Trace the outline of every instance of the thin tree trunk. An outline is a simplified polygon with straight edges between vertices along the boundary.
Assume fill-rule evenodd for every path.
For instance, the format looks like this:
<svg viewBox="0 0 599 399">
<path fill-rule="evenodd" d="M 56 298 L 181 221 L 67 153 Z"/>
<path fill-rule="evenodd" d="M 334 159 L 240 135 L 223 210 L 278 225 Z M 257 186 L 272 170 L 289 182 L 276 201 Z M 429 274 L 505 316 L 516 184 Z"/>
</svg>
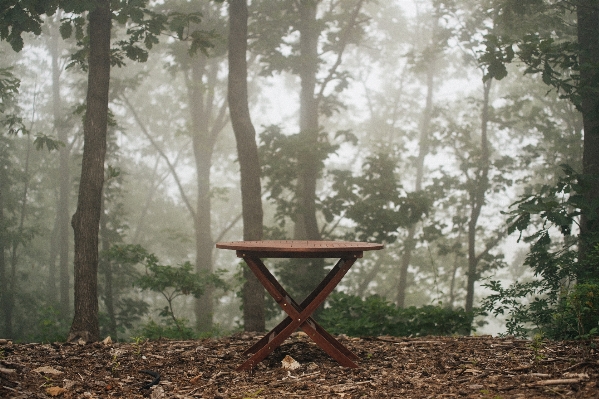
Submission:
<svg viewBox="0 0 599 399">
<path fill-rule="evenodd" d="M 158 165 L 159 167 L 160 155 L 156 160 L 152 173 L 150 181 L 151 182 L 144 204 L 137 222 L 135 226 L 132 243 L 139 243 L 140 234 L 145 226 L 145 219 L 154 196 L 159 185 L 163 180 L 165 178 L 159 178 L 157 175 Z"/>
<path fill-rule="evenodd" d="M 50 240 L 50 247 L 48 259 L 48 277 L 46 283 L 46 297 L 50 303 L 59 304 L 59 293 L 57 285 L 58 278 L 58 274 L 56 262 L 58 258 L 58 227 L 59 221 L 58 212 L 56 214 Z M 56 198 L 57 210 L 58 208 L 58 191 L 56 194 Z"/>
<path fill-rule="evenodd" d="M 104 275 L 104 303 L 106 307 L 106 312 L 108 316 L 108 332 L 114 341 L 118 340 L 118 334 L 115 307 L 114 305 L 117 300 L 113 282 L 114 278 L 112 260 L 103 259 L 105 260 L 99 259 L 99 269 Z M 106 195 L 102 195 L 102 201 L 100 227 L 101 248 L 103 252 L 108 251 L 111 245 L 109 237 L 108 226 L 108 218 L 105 212 Z"/>
<path fill-rule="evenodd" d="M 472 311 L 474 302 L 474 285 L 478 278 L 478 272 L 477 268 L 480 258 L 476 254 L 476 230 L 479 217 L 485 202 L 485 195 L 488 188 L 488 177 L 490 158 L 487 132 L 489 120 L 489 95 L 491 87 L 492 79 L 488 79 L 484 84 L 483 99 L 483 106 L 481 116 L 481 154 L 479 163 L 480 167 L 477 181 L 475 186 L 470 193 L 471 211 L 468 226 L 468 260 L 467 289 L 465 305 L 465 310 L 468 312 Z"/>
<path fill-rule="evenodd" d="M 17 283 L 16 274 L 18 259 L 18 248 L 20 241 L 20 239 L 23 235 L 29 185 L 30 181 L 29 176 L 29 172 L 31 145 L 31 143 L 28 136 L 27 138 L 27 146 L 25 159 L 24 180 L 24 186 L 21 198 L 21 204 L 19 212 L 19 224 L 17 230 L 17 236 L 12 240 L 10 263 L 10 274 L 8 278 L 8 285 L 6 294 L 7 298 L 5 305 L 7 329 L 11 337 L 13 333 L 12 327 L 15 302 L 15 294 L 17 291 Z M 35 108 L 35 98 L 34 100 L 34 110 Z"/>
<path fill-rule="evenodd" d="M 247 81 L 247 25 L 248 13 L 246 0 L 230 0 L 229 7 L 230 25 L 228 50 L 229 68 L 228 100 L 231 120 L 236 139 L 240 169 L 243 227 L 243 240 L 261 240 L 263 233 L 263 212 L 261 200 L 260 167 L 254 127 L 251 120 L 248 104 Z M 243 289 L 243 307 L 244 327 L 245 331 L 265 331 L 264 290 L 257 278 L 248 269 L 244 267 L 244 276 L 246 280 Z"/>
<path fill-rule="evenodd" d="M 316 27 L 316 15 L 318 1 L 310 0 L 301 0 L 299 4 L 300 22 L 300 57 L 299 74 L 301 81 L 300 104 L 300 116 L 299 123 L 302 146 L 298 159 L 297 199 L 299 208 L 294 227 L 294 239 L 320 240 L 321 237 L 316 218 L 316 210 L 315 206 L 317 177 L 320 172 L 318 162 L 314 162 L 313 148 L 318 145 L 319 124 L 318 119 L 318 102 L 315 97 L 316 83 L 316 76 L 318 69 L 318 41 L 319 31 Z"/>
<path fill-rule="evenodd" d="M 452 310 L 454 307 L 456 295 L 456 279 L 457 271 L 460 265 L 459 258 L 460 260 L 460 254 L 456 252 L 454 255 L 454 259 L 450 283 L 448 306 Z"/>
<path fill-rule="evenodd" d="M 362 281 L 360 281 L 356 289 L 356 296 L 363 297 L 371 281 L 378 275 L 379 271 L 383 265 L 384 261 L 383 255 L 378 256 L 375 263 L 362 278 Z"/>
<path fill-rule="evenodd" d="M 430 150 L 429 142 L 430 126 L 430 121 L 432 117 L 433 109 L 434 79 L 436 69 L 435 66 L 435 60 L 432 58 L 427 66 L 427 93 L 425 106 L 420 123 L 419 152 L 416 161 L 416 177 L 414 189 L 417 192 L 421 191 L 424 172 L 424 161 Z M 403 308 L 405 305 L 405 299 L 408 283 L 408 269 L 411 262 L 412 253 L 415 248 L 415 243 L 416 224 L 412 224 L 408 229 L 408 234 L 406 238 L 400 266 L 400 271 L 396 302 L 398 307 Z M 434 43 L 434 38 L 435 34 L 433 31 L 433 38 L 432 42 Z"/>
<path fill-rule="evenodd" d="M 9 303 L 10 299 L 9 291 L 11 284 L 9 280 L 6 265 L 5 251 L 7 246 L 6 238 L 7 240 L 6 230 L 0 231 L 0 311 L 2 311 L 3 321 L 4 327 L 3 336 L 7 338 L 12 338 L 12 315 L 10 311 L 11 307 Z M 4 190 L 7 186 L 7 181 L 4 170 L 0 170 L 0 226 L 4 227 L 6 224 L 4 213 L 5 201 Z"/>
<path fill-rule="evenodd" d="M 106 145 L 109 82 L 110 78 L 110 51 L 111 13 L 109 0 L 97 0 L 95 9 L 89 13 L 89 31 L 90 43 L 88 85 L 86 102 L 87 106 L 84 127 L 84 143 L 77 209 L 72 219 L 75 241 L 74 253 L 75 289 L 74 305 L 75 312 L 69 335 L 68 341 L 80 338 L 88 342 L 99 340 L 97 281 L 98 259 L 98 235 L 100 219 Z"/>
<path fill-rule="evenodd" d="M 581 66 L 580 71 L 580 80 L 579 93 L 581 97 L 581 108 L 583 120 L 584 135 L 583 142 L 583 173 L 594 178 L 587 191 L 584 195 L 586 204 L 596 203 L 599 201 L 599 143 L 599 97 L 597 93 L 599 86 L 597 79 L 599 72 L 597 65 L 599 65 L 599 3 L 595 0 L 577 0 L 577 23 L 578 42 L 580 49 L 579 61 Z M 580 235 L 581 243 L 580 247 L 581 259 L 585 258 L 585 253 L 599 241 L 599 218 L 589 219 L 587 215 L 582 215 Z M 589 263 L 585 265 L 578 271 L 577 276 L 581 282 L 590 278 L 597 278 L 598 269 L 596 264 Z M 597 208 L 592 211 L 598 212 Z"/>
<path fill-rule="evenodd" d="M 69 264 L 69 221 L 70 175 L 69 161 L 71 148 L 68 144 L 67 130 L 63 120 L 62 101 L 60 93 L 60 77 L 61 71 L 59 65 L 59 34 L 56 28 L 51 40 L 50 49 L 52 72 L 52 98 L 54 126 L 56 131 L 58 140 L 66 144 L 59 149 L 59 193 L 57 203 L 57 236 L 55 240 L 57 246 L 59 261 L 58 271 L 59 275 L 60 309 L 62 317 L 68 317 L 70 310 L 70 287 Z M 49 284 L 54 290 L 56 278 L 53 269 Z M 52 256 L 52 267 L 56 258 Z"/>
<path fill-rule="evenodd" d="M 208 99 L 205 100 L 202 79 L 206 72 L 207 56 L 199 55 L 192 61 L 191 80 L 188 84 L 188 88 L 192 127 L 192 135 L 196 172 L 197 195 L 195 220 L 194 220 L 196 243 L 196 271 L 213 272 L 212 252 L 214 245 L 211 232 L 211 205 L 210 190 L 211 186 L 210 177 L 214 142 L 209 135 L 209 127 Z M 199 331 L 209 331 L 212 327 L 214 306 L 213 302 L 214 288 L 209 286 L 201 297 L 196 300 L 196 325 Z"/>
</svg>

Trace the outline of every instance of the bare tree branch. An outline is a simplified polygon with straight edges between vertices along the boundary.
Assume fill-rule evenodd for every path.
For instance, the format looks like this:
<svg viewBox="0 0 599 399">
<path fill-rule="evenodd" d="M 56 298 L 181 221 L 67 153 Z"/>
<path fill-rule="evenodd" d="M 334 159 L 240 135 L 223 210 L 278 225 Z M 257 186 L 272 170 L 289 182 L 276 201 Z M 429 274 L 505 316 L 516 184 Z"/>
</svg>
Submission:
<svg viewBox="0 0 599 399">
<path fill-rule="evenodd" d="M 195 220 L 196 216 L 196 213 L 187 196 L 183 188 L 182 184 L 174 166 L 171 162 L 168 157 L 155 141 L 150 134 L 142 121 L 132 105 L 124 94 L 121 94 L 120 97 L 132 113 L 137 123 L 142 131 L 167 164 L 174 178 L 180 192 L 181 197 L 185 204 L 193 219 Z"/>
<path fill-rule="evenodd" d="M 333 66 L 329 69 L 329 73 L 321 85 L 320 90 L 315 101 L 320 102 L 324 96 L 324 92 L 327 86 L 334 78 L 336 74 L 337 68 L 341 65 L 342 61 L 343 54 L 347 46 L 352 29 L 355 27 L 360 11 L 365 0 L 359 0 L 354 9 L 350 20 L 345 28 L 343 33 L 340 39 L 340 49 L 337 55 L 337 59 Z"/>
</svg>

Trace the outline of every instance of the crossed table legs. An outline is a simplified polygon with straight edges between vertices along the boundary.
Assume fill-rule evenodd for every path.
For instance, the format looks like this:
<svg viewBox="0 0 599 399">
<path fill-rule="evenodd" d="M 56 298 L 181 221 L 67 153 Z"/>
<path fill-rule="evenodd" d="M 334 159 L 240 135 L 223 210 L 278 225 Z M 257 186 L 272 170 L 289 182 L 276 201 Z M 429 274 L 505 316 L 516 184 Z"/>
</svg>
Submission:
<svg viewBox="0 0 599 399">
<path fill-rule="evenodd" d="M 293 300 L 270 272 L 259 258 L 239 251 L 237 256 L 241 256 L 268 292 L 288 315 L 283 321 L 243 354 L 253 354 L 249 359 L 239 366 L 237 370 L 251 369 L 258 363 L 264 359 L 286 340 L 297 328 L 301 328 L 321 348 L 343 366 L 354 368 L 358 367 L 352 360 L 358 360 L 356 356 L 320 326 L 311 316 L 314 312 L 334 289 L 356 260 L 362 254 L 357 252 L 345 255 L 337 263 L 315 290 L 299 305 Z"/>
</svg>

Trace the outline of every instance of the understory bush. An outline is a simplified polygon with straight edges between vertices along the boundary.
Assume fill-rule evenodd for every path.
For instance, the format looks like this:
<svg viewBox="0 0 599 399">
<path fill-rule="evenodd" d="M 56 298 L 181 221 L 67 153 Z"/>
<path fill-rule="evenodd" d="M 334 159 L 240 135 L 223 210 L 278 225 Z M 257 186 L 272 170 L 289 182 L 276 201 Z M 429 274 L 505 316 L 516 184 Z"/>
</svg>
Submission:
<svg viewBox="0 0 599 399">
<path fill-rule="evenodd" d="M 182 340 L 194 339 L 198 338 L 198 334 L 188 324 L 188 320 L 183 318 L 179 318 L 174 321 L 170 317 L 162 317 L 159 323 L 150 318 L 145 324 L 143 324 L 138 332 L 140 336 L 153 340 L 162 338 Z"/>
<path fill-rule="evenodd" d="M 484 285 L 494 292 L 483 301 L 483 309 L 498 315 L 506 315 L 507 334 L 524 337 L 529 337 L 538 334 L 553 339 L 586 339 L 599 334 L 599 281 L 597 274 L 599 267 L 599 239 L 591 234 L 583 238 L 570 235 L 574 226 L 580 229 L 580 218 L 586 215 L 587 223 L 593 222 L 597 217 L 595 204 L 587 202 L 585 195 L 595 177 L 575 173 L 572 168 L 563 165 L 564 175 L 555 186 L 543 186 L 539 193 L 526 196 L 514 204 L 518 207 L 510 213 L 508 232 L 520 231 L 520 238 L 531 227 L 536 227 L 536 231 L 522 239 L 532 245 L 524 263 L 535 273 L 532 281 L 516 282 L 506 287 L 498 281 L 491 281 Z M 583 255 L 580 250 L 581 242 L 586 247 Z"/>
<path fill-rule="evenodd" d="M 37 310 L 38 320 L 37 326 L 30 331 L 26 337 L 28 342 L 54 342 L 65 341 L 68 334 L 70 320 L 61 317 L 60 311 L 56 308 L 52 306 L 42 306 Z"/>
<path fill-rule="evenodd" d="M 419 307 L 398 308 L 381 297 L 376 295 L 370 296 L 363 300 L 359 297 L 340 293 L 333 293 L 327 302 L 327 306 L 318 316 L 318 320 L 327 331 L 336 334 L 345 334 L 351 336 L 373 336 L 388 335 L 392 336 L 461 335 L 468 335 L 471 331 L 475 312 L 466 312 L 462 309 L 452 309 L 430 305 Z"/>
</svg>

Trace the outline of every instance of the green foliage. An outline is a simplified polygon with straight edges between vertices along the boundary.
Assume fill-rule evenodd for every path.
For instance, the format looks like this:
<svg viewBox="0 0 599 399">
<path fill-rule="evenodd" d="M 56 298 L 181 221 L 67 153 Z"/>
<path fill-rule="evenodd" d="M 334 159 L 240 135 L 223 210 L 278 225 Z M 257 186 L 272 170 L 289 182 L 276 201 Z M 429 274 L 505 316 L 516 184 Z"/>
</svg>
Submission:
<svg viewBox="0 0 599 399">
<path fill-rule="evenodd" d="M 36 150 L 42 150 L 45 146 L 48 151 L 58 150 L 61 147 L 65 147 L 65 143 L 45 134 L 38 134 L 35 138 L 34 143 Z"/>
<path fill-rule="evenodd" d="M 355 231 L 348 233 L 346 239 L 359 239 L 364 241 L 395 242 L 399 227 L 406 227 L 418 221 L 427 214 L 432 200 L 423 192 L 406 194 L 399 183 L 397 159 L 388 152 L 381 151 L 366 158 L 362 174 L 357 176 L 346 170 L 334 170 L 329 172 L 333 180 L 331 194 L 326 197 L 317 200 L 316 208 L 323 214 L 326 222 L 332 224 L 341 218 L 346 218 L 354 221 L 356 225 Z M 278 126 L 269 126 L 260 137 L 261 142 L 260 150 L 262 174 L 266 179 L 265 188 L 269 194 L 267 198 L 277 203 L 275 217 L 280 227 L 284 227 L 286 218 L 295 216 L 298 206 L 296 195 L 298 160 L 303 152 L 309 152 L 321 171 L 324 167 L 324 161 L 339 148 L 338 144 L 331 143 L 324 132 L 319 133 L 318 145 L 307 148 L 299 134 L 291 135 L 284 135 Z M 346 131 L 341 131 L 335 136 L 343 137 L 345 142 L 355 142 L 355 136 Z"/>
<path fill-rule="evenodd" d="M 293 220 L 299 206 L 296 196 L 297 175 L 299 167 L 299 158 L 304 154 L 309 153 L 312 161 L 316 164 L 315 168 L 321 172 L 324 167 L 324 161 L 340 147 L 330 142 L 325 132 L 319 132 L 316 146 L 303 140 L 300 134 L 287 135 L 283 133 L 279 126 L 268 126 L 260 136 L 260 145 L 259 152 L 262 169 L 262 175 L 266 180 L 264 188 L 268 193 L 267 199 L 272 200 L 276 203 L 275 219 L 281 227 L 285 225 L 285 221 L 288 216 Z M 320 210 L 324 207 L 316 205 Z"/>
<path fill-rule="evenodd" d="M 336 170 L 331 172 L 334 177 L 334 182 L 332 188 L 333 194 L 324 200 L 322 209 L 327 221 L 331 222 L 336 218 L 343 217 L 353 220 L 356 225 L 354 231 L 347 234 L 346 238 L 351 240 L 358 239 L 362 241 L 393 242 L 397 239 L 398 229 L 402 227 L 407 227 L 421 220 L 428 212 L 432 200 L 423 192 L 406 194 L 401 187 L 397 169 L 398 160 L 386 152 L 379 152 L 366 158 L 362 174 L 354 177 L 349 171 Z"/>
<path fill-rule="evenodd" d="M 148 51 L 159 42 L 159 35 L 173 31 L 179 39 L 191 41 L 190 51 L 191 55 L 199 50 L 206 54 L 208 49 L 214 47 L 213 42 L 217 36 L 214 31 L 207 31 L 199 29 L 190 32 L 190 24 L 200 24 L 202 15 L 198 13 L 185 14 L 176 12 L 164 14 L 155 12 L 148 8 L 148 0 L 113 0 L 110 4 L 114 19 L 118 24 L 127 26 L 126 32 L 127 38 L 116 42 L 116 47 L 111 50 L 111 62 L 113 66 L 123 66 L 125 58 L 144 63 L 148 57 Z M 8 0 L 0 3 L 0 40 L 7 40 L 15 51 L 20 51 L 23 47 L 23 40 L 21 36 L 25 31 L 40 35 L 42 31 L 43 15 L 51 16 L 59 8 L 72 15 L 63 19 L 59 30 L 62 37 L 66 39 L 74 35 L 81 48 L 72 55 L 70 66 L 78 64 L 85 70 L 89 51 L 89 39 L 86 33 L 86 18 L 81 15 L 94 9 L 97 5 L 92 1 L 60 0 L 31 0 L 26 2 L 14 0 Z"/>
<path fill-rule="evenodd" d="M 561 96 L 569 100 L 580 110 L 581 100 L 581 92 L 588 89 L 580 86 L 580 69 L 586 67 L 579 64 L 580 51 L 576 34 L 576 24 L 572 19 L 578 5 L 574 2 L 562 1 L 548 2 L 536 0 L 526 0 L 521 2 L 499 2 L 496 6 L 496 32 L 486 35 L 484 43 L 486 49 L 480 59 L 486 69 L 485 80 L 493 78 L 500 80 L 507 76 L 506 65 L 516 60 L 523 62 L 526 67 L 525 74 L 540 74 L 544 84 L 554 87 Z"/>
<path fill-rule="evenodd" d="M 222 288 L 226 288 L 224 281 L 216 274 L 207 272 L 199 274 L 193 272 L 193 264 L 186 262 L 178 267 L 167 266 L 158 264 L 158 259 L 151 255 L 147 260 L 146 269 L 146 274 L 140 277 L 135 284 L 143 290 L 149 290 L 163 294 L 166 298 L 171 300 L 182 295 L 192 295 L 197 298 L 202 295 L 207 285 L 211 285 Z"/>
<path fill-rule="evenodd" d="M 509 314 L 506 325 L 508 334 L 526 336 L 532 333 L 541 333 L 549 338 L 560 339 L 580 338 L 597 333 L 599 318 L 598 306 L 599 282 L 593 273 L 599 263 L 599 244 L 595 244 L 586 254 L 583 260 L 579 255 L 580 240 L 571 236 L 573 225 L 578 225 L 578 218 L 584 214 L 591 220 L 598 218 L 595 213 L 596 205 L 587 203 L 584 197 L 585 191 L 589 189 L 592 177 L 576 173 L 572 168 L 563 165 L 564 174 L 554 186 L 546 185 L 541 188 L 538 194 L 525 196 L 514 204 L 517 208 L 509 213 L 509 232 L 520 231 L 520 236 L 536 223 L 540 221 L 540 228 L 523 239 L 532 245 L 524 265 L 531 266 L 536 279 L 528 282 L 516 282 L 505 289 L 499 281 L 491 281 L 484 285 L 495 292 L 484 300 L 483 307 L 496 315 Z M 556 241 L 551 238 L 556 231 L 562 238 Z"/>
<path fill-rule="evenodd" d="M 16 78 L 12 72 L 12 68 L 0 68 L 0 113 L 4 113 L 8 104 L 12 103 L 19 90 L 20 82 L 18 78 Z"/>
<path fill-rule="evenodd" d="M 318 320 L 326 330 L 336 334 L 343 333 L 352 336 L 377 336 L 381 335 L 404 336 L 447 335 L 462 334 L 469 334 L 472 329 L 474 313 L 468 313 L 461 309 L 454 310 L 430 305 L 419 307 L 399 308 L 376 295 L 363 299 L 342 293 L 335 293 L 330 296 L 325 309 L 319 314 Z"/>
<path fill-rule="evenodd" d="M 184 340 L 189 339 L 196 339 L 197 335 L 191 327 L 189 327 L 187 319 L 177 319 L 174 322 L 171 318 L 167 317 L 162 319 L 160 324 L 151 319 L 143 325 L 139 331 L 141 335 L 149 339 L 159 339 L 163 338 Z"/>
<path fill-rule="evenodd" d="M 155 330 L 154 321 L 146 324 L 148 330 L 143 332 L 144 336 L 148 337 L 152 337 L 157 334 L 166 337 L 173 333 L 171 330 L 175 329 L 181 338 L 186 337 L 190 333 L 185 320 L 175 316 L 174 307 L 174 300 L 178 297 L 186 295 L 192 295 L 197 298 L 201 296 L 208 285 L 225 289 L 227 288 L 226 283 L 220 278 L 219 273 L 212 273 L 206 272 L 199 274 L 193 272 L 193 267 L 188 261 L 178 267 L 174 267 L 165 265 L 160 265 L 157 258 L 153 255 L 149 255 L 145 260 L 146 274 L 140 277 L 135 284 L 143 290 L 150 290 L 161 294 L 166 300 L 168 304 L 160 312 L 160 316 L 167 321 L 166 326 L 159 326 L 163 330 L 159 329 Z"/>
<path fill-rule="evenodd" d="M 20 51 L 23 47 L 23 40 L 21 36 L 23 32 L 31 32 L 37 35 L 41 34 L 42 14 L 52 15 L 56 11 L 59 1 L 57 0 L 32 0 L 28 1 L 16 0 L 3 0 L 0 4 L 0 40 L 7 40 L 15 51 Z"/>
<path fill-rule="evenodd" d="M 52 306 L 43 306 L 38 309 L 38 322 L 36 328 L 28 333 L 27 340 L 31 342 L 62 342 L 66 340 L 69 329 L 69 321 L 62 317 L 59 310 L 58 310 Z"/>
</svg>

